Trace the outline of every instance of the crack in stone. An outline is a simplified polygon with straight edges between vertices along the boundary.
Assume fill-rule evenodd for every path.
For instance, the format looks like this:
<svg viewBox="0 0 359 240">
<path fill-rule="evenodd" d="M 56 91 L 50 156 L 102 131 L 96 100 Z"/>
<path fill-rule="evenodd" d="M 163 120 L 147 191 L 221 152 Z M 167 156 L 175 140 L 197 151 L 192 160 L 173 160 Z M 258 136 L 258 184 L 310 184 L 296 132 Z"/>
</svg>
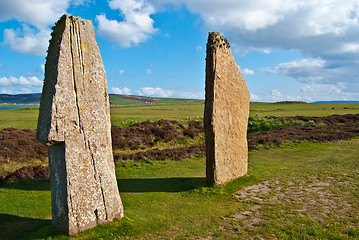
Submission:
<svg viewBox="0 0 359 240">
<path fill-rule="evenodd" d="M 80 224 L 80 222 L 78 218 L 78 214 L 75 214 L 74 209 L 74 207 L 72 199 L 72 195 L 73 194 L 69 193 L 69 197 L 71 209 L 72 214 L 75 219 L 76 217 L 76 222 L 77 230 L 74 232 L 78 232 L 80 228 L 79 222 Z M 71 184 L 70 179 L 68 182 L 68 185 L 70 188 Z M 69 225 L 69 232 L 70 230 L 70 223 Z M 70 219 L 68 215 L 69 221 Z"/>
<path fill-rule="evenodd" d="M 108 212 L 106 205 L 104 190 L 103 189 L 102 184 L 100 186 L 100 187 L 103 201 L 105 213 L 106 215 L 105 219 L 108 219 L 108 214 L 107 210 Z M 100 175 L 99 178 L 100 183 L 102 183 L 101 177 Z"/>
</svg>

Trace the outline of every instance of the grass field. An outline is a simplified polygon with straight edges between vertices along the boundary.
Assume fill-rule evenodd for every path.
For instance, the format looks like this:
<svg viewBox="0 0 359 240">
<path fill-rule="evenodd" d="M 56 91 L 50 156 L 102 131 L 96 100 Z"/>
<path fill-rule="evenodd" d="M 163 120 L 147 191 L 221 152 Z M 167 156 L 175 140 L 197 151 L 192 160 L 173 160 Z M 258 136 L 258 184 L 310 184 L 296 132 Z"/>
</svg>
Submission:
<svg viewBox="0 0 359 240">
<path fill-rule="evenodd" d="M 113 125 L 123 126 L 127 126 L 133 123 L 149 120 L 154 121 L 162 119 L 175 119 L 179 120 L 194 119 L 198 120 L 203 119 L 204 104 L 165 104 L 161 105 L 154 105 L 123 107 L 111 107 L 111 120 Z M 253 116 L 294 116 L 298 115 L 305 116 L 326 116 L 334 114 L 355 114 L 359 113 L 359 105 L 355 104 L 317 104 L 295 103 L 291 104 L 277 103 L 251 103 L 250 110 L 250 115 Z M 19 109 L 21 110 L 0 111 L 0 129 L 11 127 L 20 129 L 25 128 L 35 129 L 37 124 L 38 109 Z"/>
<path fill-rule="evenodd" d="M 106 225 L 102 225 L 72 237 L 76 239 L 209 239 L 359 239 L 359 139 L 322 144 L 306 142 L 289 144 L 267 150 L 253 151 L 249 153 L 249 170 L 247 175 L 223 186 L 215 187 L 207 187 L 205 181 L 205 158 L 192 158 L 181 161 L 164 161 L 130 162 L 125 165 L 116 163 L 116 173 L 125 211 L 125 218 Z M 2 185 L 0 192 L 0 239 L 70 239 L 51 226 L 51 208 L 49 182 L 34 183 L 29 182 Z M 132 123 L 147 120 L 170 119 L 184 120 L 189 119 L 201 119 L 203 114 L 203 104 L 190 104 L 186 105 L 166 105 L 111 108 L 111 119 L 113 124 L 126 126 Z M 287 104 L 251 103 L 251 116 L 292 116 L 296 115 L 317 116 L 325 116 L 335 114 L 359 114 L 359 105 L 298 104 Z M 0 111 L 0 127 L 36 128 L 37 111 L 33 109 Z"/>
<path fill-rule="evenodd" d="M 189 159 L 180 162 L 174 161 L 130 164 L 126 166 L 116 165 L 116 172 L 119 177 L 119 186 L 125 210 L 125 219 L 98 227 L 77 235 L 75 239 L 111 239 L 122 236 L 130 236 L 134 238 L 152 238 L 161 237 L 167 239 L 175 236 L 179 239 L 214 236 L 220 239 L 230 239 L 236 237 L 240 239 L 272 238 L 287 239 L 357 239 L 359 235 L 359 201 L 359 140 L 326 144 L 306 143 L 274 150 L 251 152 L 249 156 L 249 174 L 222 187 L 205 187 L 205 159 Z M 0 236 L 7 236 L 11 238 L 27 239 L 65 239 L 69 238 L 56 231 L 51 225 L 51 215 L 49 183 L 10 184 L 4 186 L 0 195 Z"/>
</svg>

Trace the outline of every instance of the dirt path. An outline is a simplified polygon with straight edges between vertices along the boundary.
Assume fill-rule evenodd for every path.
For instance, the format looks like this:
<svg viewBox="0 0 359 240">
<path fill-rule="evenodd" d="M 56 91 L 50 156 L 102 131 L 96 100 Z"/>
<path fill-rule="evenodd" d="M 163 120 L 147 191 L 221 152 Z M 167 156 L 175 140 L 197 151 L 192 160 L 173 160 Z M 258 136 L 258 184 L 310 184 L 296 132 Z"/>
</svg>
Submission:
<svg viewBox="0 0 359 240">
<path fill-rule="evenodd" d="M 338 220 L 345 219 L 354 214 L 358 214 L 358 206 L 349 198 L 345 196 L 337 196 L 343 187 L 349 187 L 354 183 L 358 184 L 357 180 L 344 175 L 343 178 L 335 179 L 329 177 L 325 180 L 313 178 L 308 181 L 294 183 L 293 181 L 286 182 L 276 181 L 267 181 L 244 188 L 233 195 L 246 207 L 230 217 L 225 217 L 219 228 L 212 232 L 206 237 L 201 239 L 215 239 L 217 236 L 221 239 L 232 239 L 240 236 L 240 239 L 267 239 L 260 234 L 262 229 L 272 224 L 271 221 L 275 220 L 282 219 L 279 225 L 291 224 L 292 218 L 307 220 L 307 224 L 312 221 L 318 223 L 322 223 L 333 217 L 337 218 Z M 358 223 L 347 221 L 347 225 L 348 229 L 356 227 Z M 272 239 L 278 239 L 274 235 Z M 253 235 L 254 231 L 258 233 Z"/>
</svg>

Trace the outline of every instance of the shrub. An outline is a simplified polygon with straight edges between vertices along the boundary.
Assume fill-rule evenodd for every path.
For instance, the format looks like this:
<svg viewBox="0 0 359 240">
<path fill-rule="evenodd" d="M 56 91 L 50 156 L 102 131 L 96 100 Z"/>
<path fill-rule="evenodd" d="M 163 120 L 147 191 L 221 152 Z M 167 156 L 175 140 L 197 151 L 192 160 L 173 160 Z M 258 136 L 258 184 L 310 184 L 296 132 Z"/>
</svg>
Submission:
<svg viewBox="0 0 359 240">
<path fill-rule="evenodd" d="M 254 117 L 249 117 L 248 124 L 248 133 L 255 132 L 259 132 L 275 130 L 276 129 L 287 126 L 303 125 L 308 124 L 314 124 L 314 121 L 304 122 L 306 121 L 299 120 L 295 120 L 293 119 L 287 120 L 284 118 L 270 118 L 266 117 L 252 116 Z"/>
</svg>

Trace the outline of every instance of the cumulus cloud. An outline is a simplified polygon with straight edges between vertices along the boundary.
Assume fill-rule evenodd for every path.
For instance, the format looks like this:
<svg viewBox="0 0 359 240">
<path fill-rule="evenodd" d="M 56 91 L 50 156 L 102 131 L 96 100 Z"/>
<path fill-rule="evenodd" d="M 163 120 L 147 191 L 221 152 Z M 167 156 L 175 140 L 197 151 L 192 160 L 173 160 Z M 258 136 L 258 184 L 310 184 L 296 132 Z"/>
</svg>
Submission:
<svg viewBox="0 0 359 240">
<path fill-rule="evenodd" d="M 297 49 L 306 54 L 318 55 L 318 57 L 348 51 L 358 51 L 356 41 L 359 31 L 359 5 L 356 0 L 307 1 L 297 0 L 275 0 L 271 1 L 255 0 L 250 1 L 238 0 L 231 0 L 223 2 L 214 0 L 182 0 L 187 6 L 189 10 L 200 15 L 208 29 L 215 29 L 219 31 L 227 33 L 233 46 L 239 47 L 243 50 L 256 49 L 261 49 L 265 50 L 282 48 L 287 49 Z"/>
<path fill-rule="evenodd" d="M 0 86 L 20 85 L 33 86 L 42 86 L 42 81 L 38 79 L 36 76 L 26 77 L 28 78 L 21 76 L 18 78 L 11 76 L 8 78 L 4 77 L 0 77 Z"/>
<path fill-rule="evenodd" d="M 129 88 L 125 87 L 122 89 L 115 87 L 114 87 L 111 89 L 113 93 L 117 94 L 126 95 L 131 95 L 131 90 Z"/>
<path fill-rule="evenodd" d="M 4 94 L 13 94 L 24 93 L 37 92 L 41 92 L 41 90 L 43 82 L 36 77 L 34 76 L 25 77 L 21 76 L 19 78 L 11 76 L 9 77 L 0 77 L 0 92 Z"/>
<path fill-rule="evenodd" d="M 21 22 L 25 22 L 30 24 L 38 28 L 42 28 L 53 24 L 61 15 L 65 13 L 67 8 L 69 7 L 70 1 L 68 0 L 64 0 L 60 1 L 56 0 L 38 1 L 19 0 L 13 0 L 9 1 L 0 1 L 0 21 L 5 21 L 15 19 Z"/>
<path fill-rule="evenodd" d="M 280 91 L 277 89 L 273 89 L 264 96 L 263 101 L 268 102 L 288 101 L 308 101 L 308 99 L 304 96 L 291 96 L 284 94 Z M 262 101 L 262 98 L 261 99 Z"/>
<path fill-rule="evenodd" d="M 200 91 L 184 89 L 176 89 L 174 90 L 173 91 L 173 97 L 183 98 L 190 99 L 204 99 L 204 91 Z"/>
<path fill-rule="evenodd" d="M 270 94 L 272 95 L 270 96 L 273 96 L 275 98 L 283 96 L 282 95 L 282 94 L 279 90 L 275 89 L 273 90 L 272 90 Z"/>
<path fill-rule="evenodd" d="M 233 28 L 242 29 L 250 32 L 254 32 L 261 29 L 264 29 L 277 23 L 283 20 L 286 13 L 296 10 L 301 3 L 299 1 L 287 0 L 279 0 L 271 1 L 255 0 L 251 1 L 237 0 L 222 1 L 210 0 L 206 1 L 202 0 L 184 0 L 189 9 L 193 12 L 199 13 L 207 25 L 215 29 L 222 29 L 223 32 Z"/>
<path fill-rule="evenodd" d="M 13 0 L 9 1 L 0 1 L 0 22 L 11 20 L 16 20 L 22 24 L 22 27 L 14 29 L 15 28 L 5 29 L 3 32 L 5 44 L 9 45 L 11 50 L 18 53 L 45 56 L 51 31 L 50 27 L 63 15 L 71 4 L 76 5 L 84 4 L 87 0 L 64 0 L 60 1 L 56 0 L 39 1 L 17 0 Z"/>
<path fill-rule="evenodd" d="M 245 69 L 241 70 L 242 74 L 245 75 L 255 75 L 255 72 L 252 70 L 247 68 L 243 68 Z"/>
<path fill-rule="evenodd" d="M 250 96 L 250 100 L 253 101 L 259 101 L 261 99 L 257 94 L 251 93 Z"/>
<path fill-rule="evenodd" d="M 154 7 L 146 1 L 142 0 L 110 0 L 109 5 L 112 10 L 119 10 L 121 14 L 119 15 L 123 17 L 123 21 L 113 20 L 108 19 L 105 14 L 95 16 L 98 23 L 98 33 L 110 41 L 115 43 L 123 47 L 130 47 L 146 41 L 149 37 L 157 31 L 157 29 L 153 27 L 154 22 L 150 15 L 156 12 L 155 11 Z"/>
<path fill-rule="evenodd" d="M 335 84 L 309 84 L 301 88 L 300 90 L 303 96 L 312 96 L 313 101 L 324 100 L 341 100 L 346 101 L 356 99 L 358 99 L 359 95 L 358 91 L 351 91 L 348 89 L 358 89 L 359 85 L 359 83 L 348 84 L 348 83 L 343 82 L 339 82 Z"/>
<path fill-rule="evenodd" d="M 314 83 L 308 84 L 303 87 L 297 92 L 292 92 L 290 96 L 287 93 L 279 91 L 278 89 L 274 89 L 268 93 L 262 98 L 260 100 L 272 102 L 283 101 L 303 101 L 307 102 L 322 101 L 327 101 L 336 100 L 345 101 L 354 100 L 359 98 L 359 93 L 356 91 L 351 92 L 346 89 L 351 88 L 358 89 L 359 83 L 350 84 L 343 82 L 339 82 L 334 84 L 318 84 Z M 252 102 L 254 100 L 251 98 Z"/>
<path fill-rule="evenodd" d="M 278 65 L 273 69 L 269 68 L 264 71 L 269 73 L 287 76 L 297 80 L 297 81 L 305 83 L 311 83 L 324 84 L 335 83 L 343 81 L 350 82 L 356 82 L 358 75 L 354 73 L 356 70 L 359 75 L 359 70 L 354 69 L 350 66 L 332 65 L 326 61 L 317 57 L 316 59 L 304 59 L 297 61 L 282 63 Z"/>
<path fill-rule="evenodd" d="M 146 96 L 167 97 L 173 97 L 191 99 L 204 99 L 204 91 L 198 91 L 186 89 L 164 89 L 157 87 L 144 87 L 137 91 L 138 95 L 142 96 Z"/>
<path fill-rule="evenodd" d="M 359 33 L 359 5 L 357 0 L 338 0 L 322 1 L 316 0 L 312 1 L 306 0 L 274 0 L 270 1 L 256 0 L 249 1 L 239 0 L 218 1 L 214 0 L 181 0 L 177 1 L 169 0 L 150 0 L 156 6 L 168 3 L 185 4 L 190 11 L 200 15 L 203 20 L 206 29 L 219 31 L 225 34 L 231 43 L 232 49 L 235 53 L 244 54 L 251 50 L 269 53 L 274 49 L 296 50 L 306 58 L 303 62 L 297 62 L 300 66 L 283 65 L 271 70 L 290 76 L 301 82 L 334 82 L 340 81 L 353 82 L 355 76 L 359 76 L 359 45 L 358 41 Z M 294 70 L 304 70 L 306 74 L 298 72 Z M 315 71 L 312 75 L 309 70 Z M 289 71 L 284 73 L 284 68 Z"/>
<path fill-rule="evenodd" d="M 165 90 L 161 88 L 157 87 L 153 88 L 154 87 L 142 87 L 137 93 L 140 95 L 151 96 L 164 97 L 168 97 L 172 96 L 173 92 L 172 90 Z"/>
<path fill-rule="evenodd" d="M 12 51 L 24 54 L 36 55 L 40 56 L 44 56 L 48 47 L 48 44 L 50 36 L 50 29 L 38 29 L 32 28 L 25 24 L 23 24 L 23 29 L 5 29 L 3 33 L 4 35 L 4 43 L 10 46 L 10 48 Z"/>
</svg>

